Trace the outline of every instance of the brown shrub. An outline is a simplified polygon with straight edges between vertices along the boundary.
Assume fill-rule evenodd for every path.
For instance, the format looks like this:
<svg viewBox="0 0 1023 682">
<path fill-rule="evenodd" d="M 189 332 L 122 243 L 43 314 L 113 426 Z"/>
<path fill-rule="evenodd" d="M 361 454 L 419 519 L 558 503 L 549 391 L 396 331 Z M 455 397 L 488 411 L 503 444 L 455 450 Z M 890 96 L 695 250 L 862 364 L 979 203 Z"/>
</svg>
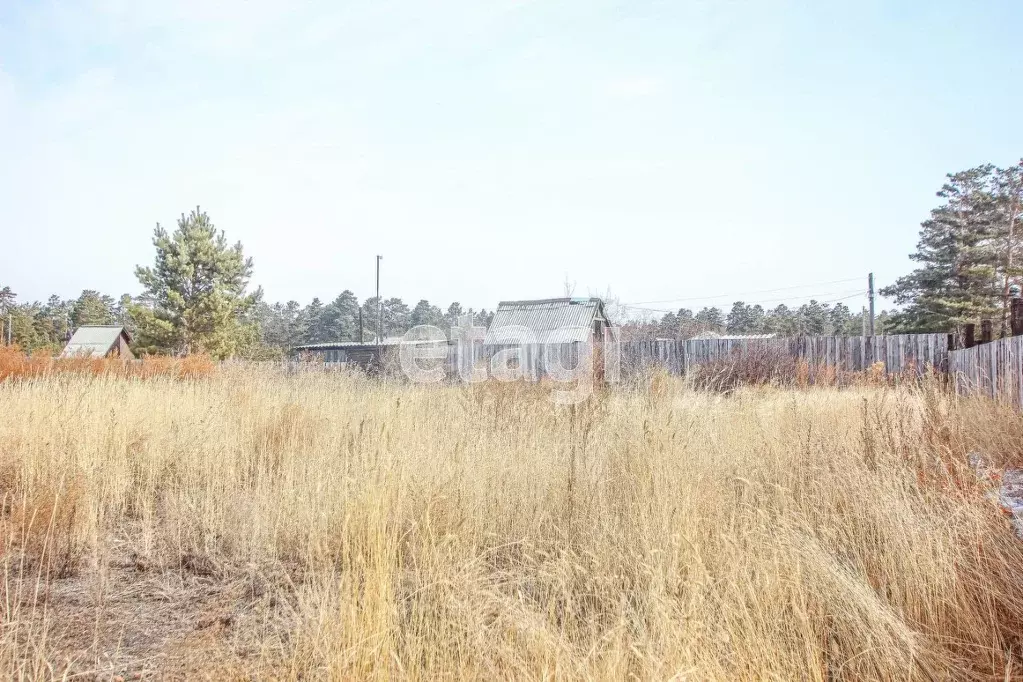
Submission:
<svg viewBox="0 0 1023 682">
<path fill-rule="evenodd" d="M 63 374 L 146 379 L 156 377 L 191 379 L 210 376 L 216 371 L 217 365 L 208 355 L 200 354 L 177 358 L 165 356 L 154 356 L 131 360 L 112 357 L 102 358 L 90 356 L 55 357 L 43 350 L 30 354 L 24 352 L 17 345 L 0 347 L 0 380 L 45 377 Z"/>
<path fill-rule="evenodd" d="M 766 346 L 752 346 L 745 350 L 736 348 L 730 356 L 694 367 L 693 375 L 694 386 L 702 389 L 723 392 L 729 392 L 741 386 L 760 386 L 767 385 L 805 387 L 810 386 L 836 386 L 844 377 L 832 366 L 810 364 L 805 359 L 794 357 L 787 350 Z"/>
<path fill-rule="evenodd" d="M 23 486 L 13 466 L 6 464 L 0 477 L 2 512 L 0 519 L 0 556 L 7 562 L 16 562 L 22 570 L 33 569 L 49 577 L 62 578 L 75 574 L 84 550 L 84 544 L 80 533 L 84 515 L 85 492 L 82 476 L 76 475 L 55 485 Z"/>
</svg>

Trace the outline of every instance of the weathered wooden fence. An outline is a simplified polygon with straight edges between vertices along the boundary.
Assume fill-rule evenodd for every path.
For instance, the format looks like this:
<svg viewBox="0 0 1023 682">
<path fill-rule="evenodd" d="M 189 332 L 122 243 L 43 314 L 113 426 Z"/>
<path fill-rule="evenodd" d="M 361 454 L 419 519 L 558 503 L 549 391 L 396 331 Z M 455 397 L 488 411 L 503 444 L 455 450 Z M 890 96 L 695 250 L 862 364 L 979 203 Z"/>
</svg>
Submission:
<svg viewBox="0 0 1023 682">
<path fill-rule="evenodd" d="M 948 368 L 948 336 L 943 334 L 900 335 L 857 337 L 803 337 L 760 339 L 734 339 L 660 340 L 625 342 L 617 344 L 617 360 L 612 356 L 616 351 L 613 346 L 600 347 L 597 364 L 610 369 L 618 366 L 624 374 L 649 367 L 660 366 L 675 374 L 684 375 L 694 366 L 752 353 L 782 353 L 805 360 L 808 364 L 830 366 L 843 371 L 862 371 L 877 363 L 882 363 L 886 372 L 899 373 L 911 368 L 922 373 L 930 366 L 942 372 Z M 445 369 L 449 377 L 469 377 L 474 368 L 490 368 L 494 357 L 500 353 L 517 365 L 523 376 L 538 379 L 552 374 L 552 368 L 573 369 L 589 348 L 579 343 L 561 344 L 524 344 L 520 346 L 486 346 L 479 344 L 447 347 Z"/>
<path fill-rule="evenodd" d="M 833 366 L 840 370 L 861 371 L 878 362 L 883 363 L 886 372 L 901 372 L 911 367 L 921 372 L 930 366 L 942 371 L 947 367 L 948 353 L 948 336 L 943 334 L 906 334 L 902 335 L 851 337 L 830 336 L 822 337 L 794 337 L 759 339 L 696 339 L 684 341 L 641 341 L 621 344 L 622 366 L 661 364 L 673 372 L 684 374 L 690 367 L 744 354 L 762 352 L 784 353 L 804 360 L 813 365 Z"/>
<path fill-rule="evenodd" d="M 1023 336 L 1013 336 L 975 346 L 971 348 L 951 351 L 949 355 L 949 371 L 954 379 L 957 392 L 966 395 L 984 395 L 999 401 L 1011 404 L 1023 409 Z"/>
</svg>

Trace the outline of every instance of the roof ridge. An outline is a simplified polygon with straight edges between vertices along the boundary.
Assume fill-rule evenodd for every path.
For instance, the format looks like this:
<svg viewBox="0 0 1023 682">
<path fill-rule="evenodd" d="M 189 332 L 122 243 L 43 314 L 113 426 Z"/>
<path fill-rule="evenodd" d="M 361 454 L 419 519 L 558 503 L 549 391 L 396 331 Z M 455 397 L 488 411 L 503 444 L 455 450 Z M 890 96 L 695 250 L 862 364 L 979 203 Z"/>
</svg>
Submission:
<svg viewBox="0 0 1023 682">
<path fill-rule="evenodd" d="M 535 299 L 500 301 L 498 306 L 515 305 L 545 304 L 550 303 L 576 303 L 576 304 L 601 302 L 601 299 L 597 297 L 561 297 L 557 298 Z"/>
</svg>

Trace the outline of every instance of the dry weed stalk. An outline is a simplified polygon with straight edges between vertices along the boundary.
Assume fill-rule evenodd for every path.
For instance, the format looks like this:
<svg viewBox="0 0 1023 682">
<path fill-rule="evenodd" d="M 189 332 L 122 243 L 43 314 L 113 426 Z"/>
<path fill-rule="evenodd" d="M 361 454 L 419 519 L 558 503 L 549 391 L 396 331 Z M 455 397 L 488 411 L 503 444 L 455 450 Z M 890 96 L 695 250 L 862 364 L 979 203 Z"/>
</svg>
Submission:
<svg viewBox="0 0 1023 682">
<path fill-rule="evenodd" d="M 1023 546 L 964 465 L 967 452 L 980 449 L 1002 464 L 1018 460 L 1023 420 L 986 402 L 951 399 L 935 385 L 735 388 L 725 397 L 658 374 L 647 388 L 605 390 L 576 408 L 552 406 L 542 385 L 409 386 L 341 374 L 303 373 L 289 376 L 257 365 L 224 369 L 211 379 L 130 381 L 107 372 L 0 383 L 0 475 L 8 503 L 4 506 L 6 596 L 0 663 L 12 677 L 59 675 L 69 655 L 43 616 L 58 600 L 32 608 L 14 557 L 35 556 L 67 570 L 37 572 L 42 592 L 88 577 L 122 553 L 129 574 L 168 585 L 238 585 L 234 610 L 196 617 L 202 627 L 175 651 L 201 651 L 202 675 L 353 679 L 519 678 L 868 679 L 1009 679 L 1019 676 L 1023 626 Z M 239 616 L 257 602 L 268 609 L 257 627 Z M 45 521 L 44 547 L 37 543 L 32 517 Z"/>
</svg>

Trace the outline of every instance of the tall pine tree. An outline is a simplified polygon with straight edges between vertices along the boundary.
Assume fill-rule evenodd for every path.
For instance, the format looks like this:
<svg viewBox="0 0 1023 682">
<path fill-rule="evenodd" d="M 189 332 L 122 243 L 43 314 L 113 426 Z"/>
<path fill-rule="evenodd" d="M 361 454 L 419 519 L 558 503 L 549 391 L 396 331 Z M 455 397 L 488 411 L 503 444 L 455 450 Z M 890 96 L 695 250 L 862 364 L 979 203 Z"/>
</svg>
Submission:
<svg viewBox="0 0 1023 682">
<path fill-rule="evenodd" d="M 223 232 L 216 229 L 206 213 L 197 208 L 188 215 L 182 215 L 174 232 L 170 233 L 158 224 L 152 238 L 157 253 L 153 267 L 136 267 L 136 274 L 151 305 L 132 305 L 131 314 L 137 326 L 136 345 L 144 351 L 178 353 L 206 352 L 218 358 L 233 356 L 255 341 L 258 329 L 246 316 L 261 297 L 261 289 L 247 294 L 246 289 L 252 273 L 252 260 L 244 257 L 242 244 L 229 245 Z"/>
<path fill-rule="evenodd" d="M 893 315 L 892 322 L 897 330 L 920 332 L 948 331 L 961 324 L 991 317 L 1005 321 L 1009 286 L 1020 279 L 1021 245 L 1018 237 L 1022 168 L 1018 165 L 1005 170 L 988 164 L 950 175 L 937 196 L 943 200 L 942 205 L 932 210 L 930 218 L 922 223 L 916 252 L 909 256 L 920 266 L 879 293 L 892 298 L 904 308 Z"/>
</svg>

